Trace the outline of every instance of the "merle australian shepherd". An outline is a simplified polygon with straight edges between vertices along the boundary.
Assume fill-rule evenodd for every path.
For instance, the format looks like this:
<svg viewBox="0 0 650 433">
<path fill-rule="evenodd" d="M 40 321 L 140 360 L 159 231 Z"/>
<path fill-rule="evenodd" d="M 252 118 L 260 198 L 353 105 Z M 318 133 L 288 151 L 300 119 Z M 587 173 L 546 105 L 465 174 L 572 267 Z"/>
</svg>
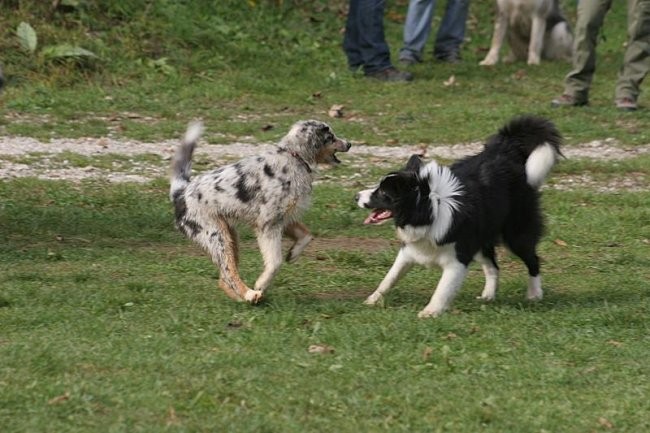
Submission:
<svg viewBox="0 0 650 433">
<path fill-rule="evenodd" d="M 437 316 L 447 309 L 466 276 L 469 263 L 476 259 L 482 266 L 487 281 L 480 298 L 484 300 L 494 300 L 498 282 L 498 268 L 495 258 L 495 246 L 501 241 L 526 264 L 529 275 L 527 298 L 531 300 L 541 299 L 542 291 L 538 257 L 535 250 L 543 230 L 538 191 L 560 154 L 561 135 L 551 122 L 540 117 L 524 116 L 513 120 L 487 141 L 482 152 L 458 161 L 448 167 L 432 162 L 423 164 L 419 156 L 412 156 L 403 170 L 391 173 L 382 179 L 377 187 L 359 192 L 356 197 L 357 205 L 373 210 L 365 224 L 378 224 L 393 218 L 398 235 L 403 244 L 393 265 L 377 289 L 366 300 L 366 304 L 374 304 L 415 264 L 430 266 L 436 264 L 443 268 L 442 276 L 428 305 L 419 313 L 420 317 Z"/>
<path fill-rule="evenodd" d="M 273 150 L 213 169 L 190 178 L 193 152 L 203 130 L 202 123 L 194 123 L 189 126 L 182 142 L 176 149 L 172 164 L 170 198 L 174 205 L 176 225 L 179 230 L 206 250 L 220 270 L 219 287 L 232 299 L 254 303 L 260 300 L 283 263 L 281 238 L 285 235 L 294 241 L 285 259 L 290 262 L 295 260 L 313 238 L 306 226 L 300 222 L 301 215 L 309 207 L 316 164 L 321 163 L 335 165 L 339 163 L 336 152 L 347 152 L 351 146 L 349 142 L 336 136 L 328 124 L 315 120 L 297 121 Z M 237 223 L 246 223 L 254 228 L 264 263 L 264 269 L 251 290 L 239 276 L 239 245 L 236 227 Z"/>
</svg>

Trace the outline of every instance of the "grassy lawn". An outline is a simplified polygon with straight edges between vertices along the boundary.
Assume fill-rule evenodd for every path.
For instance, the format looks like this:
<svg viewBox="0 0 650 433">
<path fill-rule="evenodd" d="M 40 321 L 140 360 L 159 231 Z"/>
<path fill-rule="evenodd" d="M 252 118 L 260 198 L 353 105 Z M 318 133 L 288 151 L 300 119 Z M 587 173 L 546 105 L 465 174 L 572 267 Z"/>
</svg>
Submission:
<svg viewBox="0 0 650 433">
<path fill-rule="evenodd" d="M 439 277 L 439 270 L 416 268 L 403 279 L 380 308 L 361 304 L 386 274 L 399 246 L 391 226 L 363 227 L 366 212 L 354 207 L 354 193 L 403 161 L 346 161 L 315 186 L 313 204 L 304 219 L 318 237 L 296 264 L 283 266 L 264 304 L 253 307 L 232 302 L 217 287 L 218 273 L 206 255 L 174 230 L 166 178 L 143 184 L 5 179 L 0 181 L 0 432 L 463 432 L 561 433 L 650 431 L 650 192 L 643 188 L 627 191 L 620 179 L 649 179 L 650 156 L 644 154 L 617 162 L 580 159 L 561 161 L 542 196 L 548 230 L 539 247 L 546 295 L 540 303 L 525 302 L 525 266 L 501 250 L 502 288 L 494 304 L 475 300 L 483 285 L 482 271 L 474 265 L 451 312 L 437 319 L 417 320 Z M 205 118 L 210 143 L 228 143 L 244 139 L 253 143 L 274 141 L 298 118 L 326 119 L 329 106 L 343 103 L 346 117 L 329 120 L 342 137 L 372 145 L 434 145 L 482 140 L 513 115 L 532 112 L 554 119 L 568 146 L 612 137 L 616 146 L 633 149 L 650 143 L 650 110 L 622 114 L 612 106 L 613 90 L 625 35 L 625 8 L 618 1 L 608 16 L 590 108 L 552 111 L 548 102 L 561 91 L 568 64 L 545 63 L 535 69 L 519 63 L 479 69 L 491 32 L 492 1 L 473 1 L 463 64 L 451 66 L 428 61 L 413 68 L 415 83 L 389 86 L 349 74 L 340 48 L 344 1 L 101 2 L 88 0 L 71 10 L 50 11 L 51 2 L 5 2 L 8 12 L 0 17 L 2 60 L 9 85 L 0 96 L 0 134 L 41 138 L 112 137 L 152 141 L 178 137 L 190 117 Z M 78 44 L 101 57 L 93 64 L 47 62 L 40 47 L 65 41 Z M 242 277 L 250 284 L 263 267 L 251 231 L 242 227 Z M 66 153 L 52 158 L 52 163 L 107 168 L 133 160 Z M 397 53 L 406 1 L 389 2 L 387 33 L 393 52 Z M 29 55 L 18 50 L 13 29 L 22 21 L 29 22 L 39 34 L 39 50 Z M 619 185 L 607 192 L 579 182 L 567 190 L 563 181 L 587 175 L 601 185 Z M 0 157 L 0 161 L 34 163 L 44 156 Z M 575 19 L 574 1 L 566 1 L 566 12 Z M 458 85 L 443 85 L 453 74 Z"/>
</svg>

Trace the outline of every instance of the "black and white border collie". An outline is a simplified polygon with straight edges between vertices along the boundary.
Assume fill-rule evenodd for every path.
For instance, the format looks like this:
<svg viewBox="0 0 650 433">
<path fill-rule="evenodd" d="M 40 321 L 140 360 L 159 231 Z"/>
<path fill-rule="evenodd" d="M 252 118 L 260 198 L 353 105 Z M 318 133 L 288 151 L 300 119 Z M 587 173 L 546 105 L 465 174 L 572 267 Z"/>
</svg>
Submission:
<svg viewBox="0 0 650 433">
<path fill-rule="evenodd" d="M 470 262 L 474 259 L 481 264 L 486 278 L 485 286 L 480 298 L 489 302 L 495 298 L 498 282 L 498 268 L 495 258 L 495 246 L 501 241 L 526 264 L 529 275 L 527 298 L 531 300 L 541 299 L 543 294 L 536 246 L 542 234 L 543 228 L 538 191 L 560 154 L 561 135 L 550 121 L 535 116 L 522 116 L 513 120 L 487 141 L 482 152 L 458 161 L 449 167 L 430 162 L 424 166 L 419 156 L 412 156 L 403 170 L 391 173 L 384 177 L 377 187 L 359 192 L 356 196 L 357 205 L 373 210 L 364 224 L 379 224 L 393 218 L 397 231 L 397 235 L 403 244 L 393 265 L 375 292 L 370 295 L 365 302 L 373 306 L 415 264 L 430 266 L 436 264 L 443 268 L 442 276 L 428 305 L 419 313 L 419 317 L 436 317 L 448 308 L 466 276 Z"/>
</svg>

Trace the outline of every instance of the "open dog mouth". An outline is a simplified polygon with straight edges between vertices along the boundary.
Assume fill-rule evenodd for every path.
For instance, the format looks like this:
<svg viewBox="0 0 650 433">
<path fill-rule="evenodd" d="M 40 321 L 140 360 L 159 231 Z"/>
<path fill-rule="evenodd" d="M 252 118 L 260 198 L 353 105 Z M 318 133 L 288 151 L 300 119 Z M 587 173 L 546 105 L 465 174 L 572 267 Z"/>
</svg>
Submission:
<svg viewBox="0 0 650 433">
<path fill-rule="evenodd" d="M 340 151 L 341 152 L 348 152 L 351 146 L 349 142 L 341 140 L 339 140 L 335 145 L 334 150 L 331 155 L 331 163 L 337 165 L 341 163 L 341 161 L 337 158 L 336 153 Z"/>
<path fill-rule="evenodd" d="M 371 214 L 364 220 L 364 224 L 371 224 L 376 225 L 381 224 L 385 222 L 393 217 L 393 213 L 389 210 L 385 209 L 376 209 L 371 212 Z"/>
</svg>

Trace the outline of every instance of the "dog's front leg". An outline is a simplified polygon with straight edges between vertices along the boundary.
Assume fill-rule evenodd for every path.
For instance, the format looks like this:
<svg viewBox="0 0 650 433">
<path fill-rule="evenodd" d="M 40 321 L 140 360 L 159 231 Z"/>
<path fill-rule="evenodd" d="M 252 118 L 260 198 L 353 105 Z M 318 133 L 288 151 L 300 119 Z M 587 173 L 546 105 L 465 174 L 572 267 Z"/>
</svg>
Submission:
<svg viewBox="0 0 650 433">
<path fill-rule="evenodd" d="M 294 262 L 300 255 L 306 247 L 313 239 L 313 237 L 310 233 L 308 228 L 303 224 L 299 222 L 295 222 L 288 225 L 285 229 L 285 234 L 294 241 L 286 257 L 287 262 Z"/>
<path fill-rule="evenodd" d="M 541 60 L 541 56 L 546 26 L 546 20 L 537 14 L 533 16 L 530 41 L 528 49 L 528 56 L 527 63 L 530 65 L 539 65 Z"/>
<path fill-rule="evenodd" d="M 437 317 L 447 309 L 461 285 L 467 273 L 467 266 L 456 259 L 444 265 L 443 270 L 443 274 L 429 303 L 417 316 L 421 318 L 432 317 Z"/>
<path fill-rule="evenodd" d="M 368 305 L 373 305 L 382 299 L 383 295 L 391 289 L 395 284 L 406 272 L 412 268 L 413 264 L 412 260 L 407 255 L 402 247 L 399 252 L 397 258 L 387 274 L 378 287 L 365 301 L 364 303 Z"/>
<path fill-rule="evenodd" d="M 279 226 L 272 227 L 258 230 L 257 237 L 258 243 L 264 262 L 264 269 L 256 281 L 255 286 L 255 290 L 262 293 L 268 288 L 279 269 L 282 263 L 282 228 Z"/>
<path fill-rule="evenodd" d="M 487 66 L 495 65 L 499 59 L 499 53 L 506 35 L 508 24 L 507 12 L 499 10 L 497 15 L 490 49 L 484 60 L 480 62 L 480 65 Z"/>
</svg>

